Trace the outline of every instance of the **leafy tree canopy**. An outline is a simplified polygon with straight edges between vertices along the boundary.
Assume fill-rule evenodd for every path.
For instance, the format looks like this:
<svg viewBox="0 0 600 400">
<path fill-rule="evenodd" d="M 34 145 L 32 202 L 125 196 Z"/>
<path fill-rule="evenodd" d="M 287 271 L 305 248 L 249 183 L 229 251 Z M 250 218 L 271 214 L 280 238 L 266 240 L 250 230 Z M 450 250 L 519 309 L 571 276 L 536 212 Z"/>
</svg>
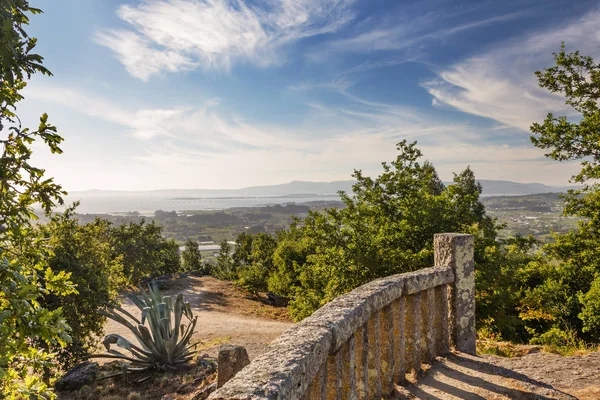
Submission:
<svg viewBox="0 0 600 400">
<path fill-rule="evenodd" d="M 160 275 L 175 273 L 181 271 L 181 263 L 178 244 L 172 240 L 165 239 L 162 234 L 162 228 L 153 221 L 149 224 L 143 220 L 138 223 L 131 223 L 113 227 L 111 231 L 111 243 L 114 257 L 122 256 L 123 272 L 128 283 L 137 285 L 142 279 L 156 277 Z"/>
<path fill-rule="evenodd" d="M 23 97 L 20 92 L 25 86 L 25 80 L 35 73 L 50 74 L 42 64 L 42 57 L 32 52 L 37 40 L 28 36 L 25 29 L 29 22 L 28 15 L 39 13 L 39 9 L 31 8 L 27 0 L 0 0 L 0 236 L 0 397 L 13 398 L 46 398 L 54 396 L 43 376 L 53 365 L 53 360 L 47 349 L 52 346 L 65 346 L 71 339 L 60 307 L 51 311 L 41 306 L 40 302 L 45 295 L 63 296 L 75 293 L 75 288 L 69 280 L 70 274 L 63 271 L 57 273 L 47 262 L 52 250 L 35 233 L 31 221 L 35 216 L 32 205 L 38 203 L 48 214 L 57 203 L 62 204 L 63 188 L 44 176 L 44 170 L 31 164 L 32 145 L 35 140 L 42 140 L 53 153 L 61 153 L 60 144 L 62 140 L 55 127 L 49 124 L 47 114 L 42 115 L 37 129 L 33 130 L 23 127 L 16 113 L 16 105 Z"/>
<path fill-rule="evenodd" d="M 194 240 L 188 239 L 185 244 L 185 248 L 182 253 L 182 265 L 184 270 L 189 271 L 194 271 L 199 272 L 203 271 L 202 258 L 198 242 Z"/>
<path fill-rule="evenodd" d="M 106 321 L 106 312 L 118 303 L 118 292 L 125 284 L 120 256 L 113 258 L 110 245 L 111 226 L 107 220 L 97 219 L 90 223 L 80 224 L 73 214 L 77 203 L 61 214 L 54 215 L 48 224 L 39 226 L 39 232 L 52 250 L 48 263 L 55 270 L 61 270 L 70 274 L 71 281 L 76 284 L 78 293 L 73 293 L 66 296 L 57 296 L 49 293 L 40 301 L 43 306 L 50 310 L 62 308 L 64 317 L 71 329 L 72 342 L 65 348 L 55 348 L 61 366 L 68 368 L 96 349 Z"/>
<path fill-rule="evenodd" d="M 360 170 L 353 173 L 356 180 L 352 194 L 340 193 L 345 207 L 340 209 L 329 209 L 322 213 L 311 212 L 303 222 L 292 227 L 289 233 L 283 234 L 274 255 L 275 272 L 269 280 L 269 290 L 292 297 L 290 305 L 293 316 L 300 320 L 332 299 L 367 282 L 380 277 L 414 270 L 433 265 L 433 237 L 436 232 L 472 232 L 477 238 L 476 260 L 482 269 L 485 264 L 485 246 L 494 245 L 499 226 L 488 216 L 479 200 L 481 189 L 471 170 L 467 169 L 454 177 L 454 183 L 447 188 L 440 180 L 433 166 L 427 161 L 421 162 L 422 155 L 416 144 L 403 141 L 398 144 L 398 157 L 390 163 L 383 163 L 383 172 L 376 178 L 365 177 Z"/>
<path fill-rule="evenodd" d="M 556 329 L 579 331 L 589 338 L 600 339 L 600 327 L 596 313 L 600 306 L 599 288 L 600 284 L 600 186 L 596 182 L 600 177 L 600 64 L 595 63 L 591 56 L 583 56 L 578 51 L 567 53 L 563 42 L 560 52 L 554 54 L 555 65 L 536 73 L 540 87 L 565 96 L 565 104 L 573 108 L 571 115 L 555 116 L 550 112 L 543 123 L 534 123 L 531 127 L 533 145 L 549 151 L 546 155 L 550 158 L 559 161 L 581 161 L 581 171 L 572 178 L 575 182 L 587 184 L 583 189 L 571 190 L 565 201 L 565 214 L 581 217 L 577 230 L 563 235 L 554 235 L 554 241 L 545 247 L 546 254 L 561 262 L 553 270 L 552 274 L 539 290 L 544 290 L 554 301 L 538 301 L 539 308 L 547 311 L 548 304 L 557 304 L 550 314 L 557 323 Z M 540 294 L 537 299 L 546 298 Z"/>
</svg>

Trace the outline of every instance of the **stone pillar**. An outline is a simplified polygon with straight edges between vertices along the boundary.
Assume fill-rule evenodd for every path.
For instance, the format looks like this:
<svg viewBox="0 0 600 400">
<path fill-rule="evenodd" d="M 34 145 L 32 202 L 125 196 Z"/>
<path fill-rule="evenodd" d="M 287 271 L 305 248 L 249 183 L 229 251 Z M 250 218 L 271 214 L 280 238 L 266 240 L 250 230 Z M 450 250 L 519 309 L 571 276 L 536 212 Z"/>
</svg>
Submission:
<svg viewBox="0 0 600 400">
<path fill-rule="evenodd" d="M 218 357 L 217 382 L 217 387 L 220 388 L 231 379 L 246 366 L 250 363 L 250 361 L 246 350 L 243 346 L 235 345 L 224 345 L 219 348 Z"/>
<path fill-rule="evenodd" d="M 443 233 L 434 235 L 434 258 L 436 267 L 453 267 L 455 274 L 455 279 L 452 298 L 452 309 L 453 329 L 452 336 L 456 350 L 471 354 L 476 354 L 475 303 L 474 247 L 474 237 L 470 235 L 453 233 Z"/>
</svg>

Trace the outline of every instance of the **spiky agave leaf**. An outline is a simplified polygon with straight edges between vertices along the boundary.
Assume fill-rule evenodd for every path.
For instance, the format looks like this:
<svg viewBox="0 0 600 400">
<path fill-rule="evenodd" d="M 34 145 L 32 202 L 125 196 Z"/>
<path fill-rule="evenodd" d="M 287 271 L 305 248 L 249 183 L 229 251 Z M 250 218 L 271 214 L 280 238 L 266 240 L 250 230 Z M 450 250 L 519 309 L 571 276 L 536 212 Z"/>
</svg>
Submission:
<svg viewBox="0 0 600 400">
<path fill-rule="evenodd" d="M 190 303 L 184 301 L 183 294 L 178 294 L 173 302 L 173 296 L 162 296 L 156 284 L 153 282 L 148 285 L 148 290 L 143 290 L 140 297 L 129 294 L 128 296 L 141 312 L 140 320 L 119 306 L 104 314 L 129 329 L 139 342 L 140 347 L 118 334 L 110 334 L 105 337 L 103 342 L 108 354 L 96 355 L 92 357 L 99 357 L 119 359 L 127 361 L 144 369 L 154 368 L 160 370 L 167 370 L 190 360 L 195 353 L 190 349 L 196 345 L 190 345 L 190 341 L 196 326 L 197 318 L 193 316 Z M 115 345 L 120 348 L 128 351 L 130 355 L 124 354 L 116 349 L 112 349 L 110 345 Z M 182 323 L 183 315 L 188 320 L 188 324 Z M 130 370 L 140 370 L 140 368 Z"/>
</svg>

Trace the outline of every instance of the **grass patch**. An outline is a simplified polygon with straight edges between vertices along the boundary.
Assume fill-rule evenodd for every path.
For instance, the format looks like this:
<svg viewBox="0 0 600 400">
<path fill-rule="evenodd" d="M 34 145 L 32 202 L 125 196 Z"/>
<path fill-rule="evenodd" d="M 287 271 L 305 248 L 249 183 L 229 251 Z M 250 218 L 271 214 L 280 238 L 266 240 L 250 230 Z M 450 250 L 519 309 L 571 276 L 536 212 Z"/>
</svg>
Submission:
<svg viewBox="0 0 600 400">
<path fill-rule="evenodd" d="M 486 339 L 486 340 L 477 340 L 477 353 L 511 358 L 514 357 L 520 357 L 541 350 L 542 346 L 522 345 L 516 344 L 509 342 Z"/>
</svg>

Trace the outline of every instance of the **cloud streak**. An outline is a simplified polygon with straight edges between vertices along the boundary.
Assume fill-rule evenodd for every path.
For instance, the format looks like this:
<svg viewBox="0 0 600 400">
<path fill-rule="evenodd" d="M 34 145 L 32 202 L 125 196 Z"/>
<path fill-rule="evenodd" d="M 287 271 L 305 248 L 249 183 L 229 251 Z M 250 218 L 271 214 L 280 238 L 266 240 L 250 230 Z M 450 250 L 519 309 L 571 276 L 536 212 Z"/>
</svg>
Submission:
<svg viewBox="0 0 600 400">
<path fill-rule="evenodd" d="M 548 165 L 540 151 L 532 146 L 492 145 L 481 140 L 491 132 L 463 123 L 452 123 L 393 104 L 377 103 L 353 115 L 338 107 L 324 106 L 314 108 L 314 115 L 307 115 L 306 124 L 294 127 L 264 124 L 252 124 L 239 117 L 224 117 L 217 99 L 209 99 L 199 107 L 189 107 L 157 109 L 149 108 L 130 108 L 90 94 L 53 86 L 36 85 L 28 88 L 27 99 L 52 103 L 120 126 L 123 132 L 136 138 L 138 145 L 129 148 L 120 168 L 114 161 L 106 162 L 91 182 L 100 187 L 117 189 L 190 188 L 228 188 L 290 181 L 294 179 L 319 180 L 349 179 L 353 169 L 359 168 L 370 174 L 380 173 L 380 162 L 396 158 L 395 144 L 402 139 L 417 140 L 426 157 L 437 166 L 443 179 L 450 179 L 453 171 L 458 172 L 470 164 L 480 178 L 507 179 L 518 175 L 523 180 L 548 182 L 549 170 L 554 182 L 564 183 L 573 171 L 567 166 Z M 70 188 L 83 190 L 82 183 L 70 183 L 74 178 L 68 155 L 53 161 L 53 174 Z M 324 112 L 331 126 L 322 125 Z M 126 180 L 119 176 L 125 169 L 129 172 Z M 139 175 L 153 178 L 151 180 L 135 178 Z M 321 127 L 309 124 L 313 118 Z"/>
<path fill-rule="evenodd" d="M 174 72 L 202 67 L 229 70 L 234 62 L 247 62 L 263 67 L 282 63 L 284 47 L 303 38 L 336 31 L 354 18 L 351 8 L 353 0 L 268 0 L 255 6 L 248 6 L 245 2 L 237 0 L 143 0 L 137 6 L 123 5 L 118 8 L 117 15 L 129 25 L 130 29 L 112 29 L 98 32 L 95 37 L 96 42 L 111 49 L 130 74 L 145 81 L 162 71 Z"/>
<path fill-rule="evenodd" d="M 390 50 L 402 50 L 409 49 L 433 40 L 441 40 L 453 35 L 466 31 L 490 25 L 508 21 L 521 17 L 526 12 L 521 11 L 452 25 L 445 20 L 449 16 L 445 13 L 434 13 L 416 17 L 408 16 L 402 21 L 395 20 L 387 27 L 378 23 L 374 28 L 349 38 L 336 40 L 326 44 L 329 50 L 358 52 Z M 441 25 L 448 25 L 444 28 L 431 30 L 431 26 L 436 28 Z"/>
<path fill-rule="evenodd" d="M 568 50 L 580 49 L 583 54 L 597 55 L 600 42 L 600 11 L 594 10 L 579 19 L 562 26 L 514 40 L 458 63 L 451 67 L 440 70 L 437 79 L 424 83 L 423 87 L 433 96 L 433 104 L 437 106 L 448 106 L 464 112 L 492 119 L 527 132 L 533 122 L 542 120 L 548 112 L 569 113 L 570 109 L 565 106 L 563 98 L 559 95 L 553 95 L 538 87 L 534 71 L 553 65 L 552 52 L 559 51 L 561 41 L 565 41 Z"/>
</svg>

